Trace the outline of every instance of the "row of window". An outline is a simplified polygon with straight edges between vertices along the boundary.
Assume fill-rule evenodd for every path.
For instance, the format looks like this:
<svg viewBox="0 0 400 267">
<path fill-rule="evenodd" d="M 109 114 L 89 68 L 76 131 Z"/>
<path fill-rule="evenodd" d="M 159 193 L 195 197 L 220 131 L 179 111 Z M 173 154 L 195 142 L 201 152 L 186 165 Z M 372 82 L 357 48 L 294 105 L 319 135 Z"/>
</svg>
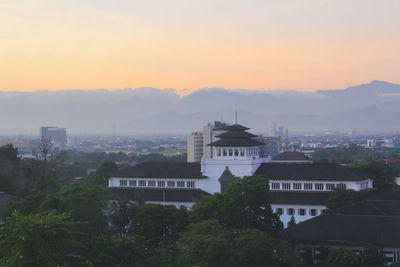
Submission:
<svg viewBox="0 0 400 267">
<path fill-rule="evenodd" d="M 283 183 L 276 182 L 272 182 L 271 185 L 271 189 L 274 190 L 281 190 L 279 189 L 286 190 L 301 190 L 310 191 L 312 190 L 321 191 L 325 190 L 330 191 L 334 190 L 335 188 L 346 189 L 346 184 L 339 184 L 327 183 L 329 184 L 318 183 L 312 184 L 314 183 L 287 183 L 283 182 Z"/>
<path fill-rule="evenodd" d="M 216 149 L 216 156 L 228 156 L 232 157 L 233 156 L 238 157 L 240 155 L 241 157 L 245 156 L 245 149 L 242 148 L 238 149 L 239 148 L 233 149 L 228 149 L 225 148 L 221 149 Z"/>
<path fill-rule="evenodd" d="M 123 187 L 163 187 L 176 188 L 174 187 L 181 188 L 194 188 L 195 186 L 195 182 L 193 181 L 165 181 L 145 180 L 119 180 L 120 186 Z"/>
<path fill-rule="evenodd" d="M 293 216 L 295 215 L 304 216 L 308 215 L 313 216 L 317 216 L 318 214 L 318 210 L 316 209 L 308 209 L 308 213 L 307 214 L 307 209 L 303 208 L 298 208 L 297 210 L 293 208 L 287 208 L 286 210 L 283 208 L 276 208 L 275 211 L 278 215 L 286 215 Z M 321 215 L 323 213 L 327 210 L 325 209 L 321 209 L 320 212 Z"/>
</svg>

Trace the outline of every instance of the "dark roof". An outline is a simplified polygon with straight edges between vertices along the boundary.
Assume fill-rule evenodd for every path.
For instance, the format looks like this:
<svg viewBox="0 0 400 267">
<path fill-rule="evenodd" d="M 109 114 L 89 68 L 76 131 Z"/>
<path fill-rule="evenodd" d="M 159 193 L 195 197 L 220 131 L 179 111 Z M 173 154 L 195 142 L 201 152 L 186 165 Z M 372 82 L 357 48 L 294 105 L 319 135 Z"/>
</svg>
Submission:
<svg viewBox="0 0 400 267">
<path fill-rule="evenodd" d="M 240 139 L 234 138 L 224 139 L 226 138 L 215 141 L 211 144 L 207 145 L 209 146 L 222 147 L 251 147 L 264 145 L 264 143 L 258 141 L 253 139 Z"/>
<path fill-rule="evenodd" d="M 177 162 L 169 161 L 161 162 L 151 161 L 147 161 L 131 167 L 120 170 L 118 172 L 107 175 L 110 177 L 128 177 L 151 178 L 185 178 L 199 179 L 206 178 L 206 176 L 203 176 L 201 172 L 201 167 L 200 163 L 196 162 L 192 163 L 186 162 Z"/>
<path fill-rule="evenodd" d="M 372 177 L 369 174 L 337 164 L 329 163 L 306 163 L 302 164 L 286 163 L 279 163 L 273 162 L 271 163 L 262 163 L 255 173 L 257 175 L 265 175 L 269 179 L 296 180 L 327 180 L 350 181 L 357 181 L 367 179 Z"/>
<path fill-rule="evenodd" d="M 326 204 L 328 197 L 328 193 L 318 192 L 296 192 L 270 191 L 271 199 L 271 204 L 286 204 L 309 205 L 326 205 Z"/>
<path fill-rule="evenodd" d="M 234 176 L 233 175 L 230 171 L 228 167 L 227 165 L 224 171 L 218 180 L 220 182 L 229 182 L 227 183 L 231 182 Z"/>
<path fill-rule="evenodd" d="M 216 136 L 218 138 L 226 138 L 230 139 L 241 138 L 252 138 L 257 137 L 256 135 L 243 131 L 229 131 L 227 132 L 226 132 Z"/>
<path fill-rule="evenodd" d="M 245 131 L 249 129 L 241 125 L 236 124 L 234 125 L 228 126 L 224 128 L 227 132 L 221 134 L 215 137 L 221 138 L 220 139 L 206 146 L 225 147 L 251 147 L 264 145 L 265 144 L 252 138 L 256 137 L 256 136 Z"/>
<path fill-rule="evenodd" d="M 302 153 L 300 152 L 296 152 L 296 151 L 294 152 L 284 152 L 277 155 L 272 159 L 278 161 L 280 160 L 285 161 L 309 161 L 310 159 Z"/>
<path fill-rule="evenodd" d="M 329 211 L 329 214 L 335 214 L 356 215 L 370 215 L 393 216 L 400 216 L 400 201 L 396 200 L 366 200 L 358 202 L 340 208 Z"/>
<path fill-rule="evenodd" d="M 400 224 L 400 216 L 399 211 L 400 201 L 365 201 L 334 210 L 304 222 L 300 223 L 285 230 L 283 237 L 296 243 L 303 244 L 336 245 L 387 246 L 400 246 L 400 232 L 398 228 Z"/>
<path fill-rule="evenodd" d="M 250 129 L 248 128 L 238 124 L 233 124 L 235 125 L 230 125 L 223 128 L 224 130 L 231 131 L 245 131 Z"/>
<path fill-rule="evenodd" d="M 128 188 L 114 187 L 110 187 L 111 191 L 118 194 L 123 197 L 132 199 L 138 197 L 136 198 L 141 198 L 146 201 L 169 202 L 193 202 L 202 198 L 202 197 L 210 195 L 210 194 L 206 192 L 199 189 L 175 189 L 153 188 Z"/>
</svg>

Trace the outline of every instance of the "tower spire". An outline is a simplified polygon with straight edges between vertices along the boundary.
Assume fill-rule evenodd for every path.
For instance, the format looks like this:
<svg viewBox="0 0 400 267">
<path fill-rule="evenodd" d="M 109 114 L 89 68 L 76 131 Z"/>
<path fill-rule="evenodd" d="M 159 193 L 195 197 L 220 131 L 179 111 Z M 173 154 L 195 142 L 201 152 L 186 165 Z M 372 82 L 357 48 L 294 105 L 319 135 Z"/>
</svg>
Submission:
<svg viewBox="0 0 400 267">
<path fill-rule="evenodd" d="M 235 123 L 237 126 L 238 122 L 238 113 L 237 106 L 236 104 L 235 115 Z"/>
</svg>

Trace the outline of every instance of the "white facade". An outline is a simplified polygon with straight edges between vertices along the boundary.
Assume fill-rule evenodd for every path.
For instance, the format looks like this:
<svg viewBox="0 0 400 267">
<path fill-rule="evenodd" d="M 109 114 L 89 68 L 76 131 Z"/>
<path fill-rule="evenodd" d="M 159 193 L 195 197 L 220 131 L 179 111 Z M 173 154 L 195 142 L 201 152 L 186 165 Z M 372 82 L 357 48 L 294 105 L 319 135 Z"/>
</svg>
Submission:
<svg viewBox="0 0 400 267">
<path fill-rule="evenodd" d="M 190 162 L 199 162 L 201 159 L 203 155 L 203 132 L 199 131 L 200 132 L 194 132 L 190 135 L 187 138 L 187 161 Z"/>
<path fill-rule="evenodd" d="M 313 218 L 317 216 L 322 214 L 328 208 L 323 205 L 300 205 L 292 204 L 294 205 L 288 204 L 271 204 L 271 208 L 273 212 L 279 215 L 280 219 L 286 228 L 293 215 L 296 224 Z"/>
<path fill-rule="evenodd" d="M 368 179 L 360 181 L 351 181 L 325 180 L 321 181 L 309 180 L 276 180 L 270 179 L 270 190 L 273 191 L 307 191 L 305 192 L 316 191 L 321 192 L 332 191 L 338 188 L 345 189 L 350 189 L 355 191 L 359 191 L 373 188 L 372 183 L 372 179 Z"/>
</svg>

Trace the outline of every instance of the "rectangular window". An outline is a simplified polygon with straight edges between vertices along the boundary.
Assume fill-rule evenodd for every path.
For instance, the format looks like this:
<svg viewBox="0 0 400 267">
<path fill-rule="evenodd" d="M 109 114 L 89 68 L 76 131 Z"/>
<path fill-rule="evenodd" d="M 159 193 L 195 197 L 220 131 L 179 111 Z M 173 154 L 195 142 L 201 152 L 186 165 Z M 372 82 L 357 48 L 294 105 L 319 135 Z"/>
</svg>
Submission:
<svg viewBox="0 0 400 267">
<path fill-rule="evenodd" d="M 165 187 L 165 181 L 158 181 L 157 183 L 158 187 Z"/>
<path fill-rule="evenodd" d="M 223 156 L 227 156 L 227 150 L 225 149 L 223 149 Z"/>
<path fill-rule="evenodd" d="M 175 187 L 175 181 L 168 181 L 167 184 L 168 187 Z"/>
<path fill-rule="evenodd" d="M 136 187 L 137 185 L 136 180 L 130 180 L 129 182 L 129 186 L 132 187 Z"/>
<path fill-rule="evenodd" d="M 316 216 L 317 214 L 317 213 L 316 209 L 310 209 L 310 211 L 309 211 L 311 216 Z"/>
<path fill-rule="evenodd" d="M 240 149 L 240 156 L 244 156 L 245 154 L 245 150 L 244 149 Z"/>
<path fill-rule="evenodd" d="M 287 210 L 287 214 L 290 215 L 294 215 L 294 209 L 292 208 L 288 208 Z"/>
<path fill-rule="evenodd" d="M 190 188 L 194 188 L 195 186 L 194 187 L 194 182 L 192 181 L 188 181 L 187 183 L 187 187 Z"/>
<path fill-rule="evenodd" d="M 271 188 L 274 190 L 279 190 L 280 188 L 280 183 L 273 182 L 272 184 L 271 182 Z"/>
<path fill-rule="evenodd" d="M 283 209 L 282 208 L 278 208 L 277 207 L 276 212 L 278 215 L 282 215 L 283 213 Z"/>
<path fill-rule="evenodd" d="M 319 214 L 326 214 L 327 213 L 327 209 L 321 209 L 321 213 Z"/>
<path fill-rule="evenodd" d="M 148 181 L 148 186 L 151 187 L 155 187 L 156 184 L 155 181 Z"/>
<path fill-rule="evenodd" d="M 229 156 L 233 156 L 233 149 L 229 149 Z"/>
<path fill-rule="evenodd" d="M 302 184 L 300 183 L 293 183 L 293 189 L 296 190 L 301 190 L 302 188 Z"/>
<path fill-rule="evenodd" d="M 144 180 L 139 180 L 139 187 L 146 187 L 146 181 Z"/>
<path fill-rule="evenodd" d="M 238 149 L 234 149 L 234 154 L 236 157 L 239 156 L 239 150 Z"/>
<path fill-rule="evenodd" d="M 123 187 L 127 186 L 128 183 L 127 180 L 120 180 L 120 186 Z"/>
<path fill-rule="evenodd" d="M 177 183 L 177 187 L 182 188 L 185 186 L 185 182 L 183 181 L 178 181 Z"/>
<path fill-rule="evenodd" d="M 298 210 L 298 214 L 301 216 L 305 216 L 306 214 L 306 209 L 302 208 L 299 208 Z"/>
<path fill-rule="evenodd" d="M 322 191 L 323 191 L 323 187 L 324 188 L 323 184 L 319 183 L 316 183 L 315 186 L 315 190 Z"/>
<path fill-rule="evenodd" d="M 326 190 L 327 190 L 331 191 L 335 189 L 335 184 L 326 184 Z"/>
<path fill-rule="evenodd" d="M 337 183 L 336 188 L 341 189 L 346 189 L 346 184 L 338 184 Z"/>
<path fill-rule="evenodd" d="M 313 184 L 311 183 L 305 183 L 304 186 L 304 190 L 312 190 L 313 188 Z"/>
<path fill-rule="evenodd" d="M 221 156 L 221 149 L 217 149 L 217 156 Z"/>
<path fill-rule="evenodd" d="M 290 190 L 291 188 L 291 184 L 289 183 L 282 183 L 282 189 L 286 190 Z"/>
</svg>

